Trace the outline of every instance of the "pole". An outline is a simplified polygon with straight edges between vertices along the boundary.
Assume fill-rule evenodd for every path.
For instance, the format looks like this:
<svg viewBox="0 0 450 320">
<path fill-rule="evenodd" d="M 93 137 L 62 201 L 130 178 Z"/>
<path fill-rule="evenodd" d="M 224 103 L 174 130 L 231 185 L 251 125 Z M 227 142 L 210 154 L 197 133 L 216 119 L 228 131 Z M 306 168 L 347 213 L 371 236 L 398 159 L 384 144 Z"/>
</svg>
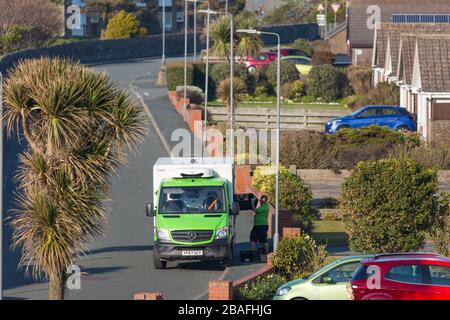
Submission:
<svg viewBox="0 0 450 320">
<path fill-rule="evenodd" d="M 163 51 L 161 60 L 161 64 L 164 65 L 166 64 L 166 0 L 162 0 L 163 4 L 163 19 L 162 17 L 163 29 L 162 31 L 163 35 L 163 39 L 162 47 L 163 45 L 162 52 Z"/>
<path fill-rule="evenodd" d="M 328 25 L 327 21 L 328 7 L 328 0 L 325 0 L 325 29 L 324 40 L 327 40 L 328 38 L 328 30 L 327 25 Z"/>
<path fill-rule="evenodd" d="M 188 20 L 188 2 L 189 1 L 185 0 L 185 32 L 184 39 L 185 43 L 184 62 L 184 105 L 183 107 L 184 111 L 183 115 L 183 119 L 186 120 L 187 104 L 186 105 L 187 93 L 187 87 L 186 89 L 187 83 L 187 45 L 188 41 L 187 40 L 187 33 L 188 23 L 187 18 Z"/>
<path fill-rule="evenodd" d="M 197 1 L 194 1 L 194 41 L 193 45 L 194 49 L 193 58 L 193 62 L 196 63 L 196 59 L 197 43 Z"/>
<path fill-rule="evenodd" d="M 3 300 L 3 241 L 3 119 L 2 121 L 3 113 L 3 76 L 0 71 L 0 224 L 0 251 L 1 249 L 0 256 L 0 300 Z"/>
<path fill-rule="evenodd" d="M 228 15 L 228 0 L 226 0 L 225 3 L 225 11 Z"/>
<path fill-rule="evenodd" d="M 207 111 L 208 103 L 208 96 L 209 76 L 209 47 L 210 19 L 210 12 L 209 3 L 208 3 L 207 24 L 207 28 L 206 49 L 206 53 L 205 80 L 205 100 L 204 121 L 204 134 L 206 134 L 207 126 L 207 119 L 208 115 Z"/>
<path fill-rule="evenodd" d="M 233 17 L 232 15 L 228 13 L 228 14 L 230 18 L 230 57 L 231 61 L 230 68 L 230 95 L 231 121 L 231 155 L 234 159 L 234 34 Z"/>
<path fill-rule="evenodd" d="M 274 245 L 274 252 L 278 249 L 279 231 L 279 191 L 280 169 L 280 89 L 281 57 L 281 49 L 280 38 L 277 33 L 278 42 L 277 51 L 278 51 L 277 62 L 277 119 L 276 142 L 277 149 L 276 158 L 276 195 L 275 218 L 275 222 Z"/>
</svg>

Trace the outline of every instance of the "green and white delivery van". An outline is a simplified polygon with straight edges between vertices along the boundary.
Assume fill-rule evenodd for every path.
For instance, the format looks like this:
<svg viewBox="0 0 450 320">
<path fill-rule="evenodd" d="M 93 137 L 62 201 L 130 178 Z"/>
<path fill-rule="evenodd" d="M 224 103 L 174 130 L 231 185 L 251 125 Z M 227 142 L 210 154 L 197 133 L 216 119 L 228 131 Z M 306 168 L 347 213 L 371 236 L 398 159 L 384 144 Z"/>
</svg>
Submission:
<svg viewBox="0 0 450 320">
<path fill-rule="evenodd" d="M 154 268 L 159 269 L 165 268 L 168 261 L 184 260 L 195 261 L 207 261 L 212 260 L 219 261 L 225 266 L 231 265 L 233 258 L 233 250 L 235 239 L 235 219 L 239 212 L 239 205 L 233 201 L 234 181 L 233 158 L 160 158 L 153 167 L 153 184 L 154 196 L 153 203 L 147 204 L 147 215 L 153 217 L 154 227 L 154 245 L 153 254 Z"/>
</svg>

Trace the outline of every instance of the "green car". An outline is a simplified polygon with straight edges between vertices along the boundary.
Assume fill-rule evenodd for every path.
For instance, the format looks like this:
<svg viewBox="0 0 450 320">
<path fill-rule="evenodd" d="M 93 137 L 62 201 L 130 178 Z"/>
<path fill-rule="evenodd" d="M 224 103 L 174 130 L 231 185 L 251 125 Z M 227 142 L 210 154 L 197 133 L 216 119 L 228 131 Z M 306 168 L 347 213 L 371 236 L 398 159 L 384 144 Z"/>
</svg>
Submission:
<svg viewBox="0 0 450 320">
<path fill-rule="evenodd" d="M 360 265 L 360 261 L 372 257 L 372 255 L 360 255 L 358 256 L 351 256 L 342 258 L 331 263 L 321 269 L 309 277 L 294 280 L 285 284 L 278 289 L 276 294 L 273 300 L 347 300 L 347 292 L 346 287 L 347 283 L 351 278 L 353 274 Z"/>
<path fill-rule="evenodd" d="M 304 56 L 286 56 L 281 58 L 283 59 L 281 60 L 293 62 L 295 64 L 296 68 L 301 75 L 308 75 L 312 69 L 311 58 Z"/>
</svg>

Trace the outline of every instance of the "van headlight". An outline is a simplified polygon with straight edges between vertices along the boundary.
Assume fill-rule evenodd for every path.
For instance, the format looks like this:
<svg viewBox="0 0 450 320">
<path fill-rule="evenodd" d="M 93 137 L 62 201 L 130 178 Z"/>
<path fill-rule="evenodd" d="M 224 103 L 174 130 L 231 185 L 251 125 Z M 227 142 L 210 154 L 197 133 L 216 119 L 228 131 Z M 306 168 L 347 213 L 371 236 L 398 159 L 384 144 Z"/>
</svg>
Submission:
<svg viewBox="0 0 450 320">
<path fill-rule="evenodd" d="M 163 240 L 170 240 L 169 231 L 166 229 L 161 228 L 159 229 L 158 230 L 158 239 Z"/>
<path fill-rule="evenodd" d="M 217 229 L 216 234 L 216 239 L 222 239 L 227 238 L 228 234 L 228 227 L 223 227 L 225 228 L 221 228 Z"/>
<path fill-rule="evenodd" d="M 292 288 L 288 286 L 284 286 L 286 287 L 282 287 L 277 290 L 276 295 L 278 296 L 282 296 L 288 293 Z"/>
</svg>

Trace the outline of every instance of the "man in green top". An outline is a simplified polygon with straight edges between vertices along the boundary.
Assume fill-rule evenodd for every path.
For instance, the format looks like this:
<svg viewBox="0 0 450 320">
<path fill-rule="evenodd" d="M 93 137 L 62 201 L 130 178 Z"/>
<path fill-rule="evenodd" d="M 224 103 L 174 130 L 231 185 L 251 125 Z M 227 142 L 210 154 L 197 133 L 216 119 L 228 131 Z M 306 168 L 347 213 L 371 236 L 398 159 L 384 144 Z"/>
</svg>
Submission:
<svg viewBox="0 0 450 320">
<path fill-rule="evenodd" d="M 257 208 L 255 208 L 255 199 L 252 199 L 251 203 L 252 205 L 252 209 L 255 213 L 254 218 L 254 225 L 250 235 L 250 239 L 252 250 L 255 251 L 258 249 L 256 247 L 258 242 L 264 244 L 264 248 L 266 255 L 269 251 L 269 246 L 267 241 L 268 225 L 268 217 L 269 213 L 268 198 L 266 195 L 263 195 L 260 200 L 260 206 Z"/>
</svg>

